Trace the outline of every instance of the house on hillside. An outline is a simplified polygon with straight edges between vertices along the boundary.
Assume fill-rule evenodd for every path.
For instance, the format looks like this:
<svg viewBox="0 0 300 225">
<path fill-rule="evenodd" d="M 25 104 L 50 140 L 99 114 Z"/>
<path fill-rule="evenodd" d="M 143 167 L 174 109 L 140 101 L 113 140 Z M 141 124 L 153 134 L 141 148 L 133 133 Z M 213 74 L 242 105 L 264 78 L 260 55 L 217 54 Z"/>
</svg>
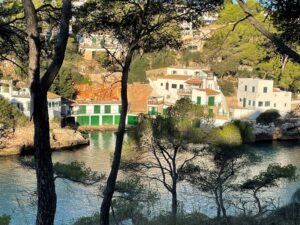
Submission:
<svg viewBox="0 0 300 225">
<path fill-rule="evenodd" d="M 282 91 L 278 88 L 274 88 L 274 81 L 256 78 L 239 78 L 238 82 L 237 99 L 238 103 L 238 107 L 230 109 L 232 118 L 236 119 L 245 118 L 255 119 L 260 113 L 265 111 L 269 109 L 274 109 L 278 110 L 281 115 L 285 115 L 287 113 L 291 111 L 291 107 L 292 93 L 290 92 Z"/>
<path fill-rule="evenodd" d="M 29 88 L 25 87 L 26 88 L 17 88 L 12 80 L 1 80 L 0 83 L 0 95 L 7 99 L 10 103 L 14 105 L 22 112 L 28 117 L 30 117 L 32 109 L 31 108 L 31 97 Z M 51 92 L 47 92 L 48 106 L 48 110 L 49 118 L 50 120 L 54 118 L 55 117 L 61 117 L 62 107 L 62 102 L 61 104 L 62 99 L 61 96 L 55 94 Z"/>
</svg>

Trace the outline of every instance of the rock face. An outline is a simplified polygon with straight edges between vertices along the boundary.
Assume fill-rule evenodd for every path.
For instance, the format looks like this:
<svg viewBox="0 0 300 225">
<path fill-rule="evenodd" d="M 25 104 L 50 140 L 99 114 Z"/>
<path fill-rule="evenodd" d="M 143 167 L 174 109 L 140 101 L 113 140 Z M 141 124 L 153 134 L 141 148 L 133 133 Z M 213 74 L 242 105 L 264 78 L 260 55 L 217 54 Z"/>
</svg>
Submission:
<svg viewBox="0 0 300 225">
<path fill-rule="evenodd" d="M 258 141 L 271 140 L 300 140 L 300 119 L 296 118 L 291 118 L 293 119 L 282 119 L 277 121 L 276 124 L 272 123 L 269 125 L 267 125 L 253 124 L 254 132 L 256 136 L 256 140 Z"/>
<path fill-rule="evenodd" d="M 0 156 L 10 155 L 27 154 L 33 153 L 33 134 L 34 134 L 32 125 L 27 127 L 16 128 L 16 130 L 10 129 L 0 128 Z M 50 131 L 50 143 L 53 150 L 62 150 L 89 144 L 89 140 L 83 137 L 81 133 L 77 131 L 71 129 L 65 128 L 55 128 Z"/>
</svg>

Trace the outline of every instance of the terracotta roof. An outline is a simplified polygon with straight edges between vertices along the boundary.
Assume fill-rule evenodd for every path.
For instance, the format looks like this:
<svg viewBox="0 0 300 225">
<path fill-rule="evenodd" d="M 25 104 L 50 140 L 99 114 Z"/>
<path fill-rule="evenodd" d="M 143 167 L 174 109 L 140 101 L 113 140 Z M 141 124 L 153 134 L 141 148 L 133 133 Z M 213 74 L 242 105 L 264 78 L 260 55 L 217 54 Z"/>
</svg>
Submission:
<svg viewBox="0 0 300 225">
<path fill-rule="evenodd" d="M 204 92 L 206 92 L 207 95 L 217 95 L 221 93 L 212 89 L 206 88 L 204 89 L 196 89 L 196 90 Z"/>
<path fill-rule="evenodd" d="M 161 79 L 176 80 L 187 80 L 193 76 L 183 75 L 165 75 L 167 76 L 160 77 L 157 79 Z"/>
<path fill-rule="evenodd" d="M 202 84 L 202 80 L 197 78 L 193 78 L 185 82 L 186 83 L 192 85 L 198 85 Z"/>
<path fill-rule="evenodd" d="M 47 98 L 50 99 L 55 99 L 60 98 L 62 97 L 52 92 L 47 92 Z"/>
<path fill-rule="evenodd" d="M 148 100 L 150 97 L 152 90 L 151 86 L 147 84 L 135 83 L 128 85 L 128 93 L 129 109 L 129 113 L 147 113 L 148 111 Z"/>
</svg>

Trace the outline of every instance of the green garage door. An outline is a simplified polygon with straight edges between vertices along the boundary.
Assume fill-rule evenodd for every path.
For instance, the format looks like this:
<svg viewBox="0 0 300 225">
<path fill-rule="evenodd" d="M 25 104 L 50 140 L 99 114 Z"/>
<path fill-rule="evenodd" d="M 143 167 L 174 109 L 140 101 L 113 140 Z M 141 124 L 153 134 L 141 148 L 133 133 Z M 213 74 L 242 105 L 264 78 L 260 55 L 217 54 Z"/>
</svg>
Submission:
<svg viewBox="0 0 300 225">
<path fill-rule="evenodd" d="M 137 124 L 138 120 L 137 116 L 128 116 L 128 117 L 127 121 L 129 125 L 132 125 Z"/>
<path fill-rule="evenodd" d="M 91 125 L 94 126 L 99 126 L 99 116 L 91 116 Z"/>
<path fill-rule="evenodd" d="M 77 119 L 77 123 L 82 126 L 88 126 L 89 124 L 89 116 L 78 116 Z"/>
<path fill-rule="evenodd" d="M 120 117 L 121 116 L 118 115 L 114 116 L 114 124 L 117 125 L 118 125 L 120 121 Z"/>
<path fill-rule="evenodd" d="M 113 125 L 113 116 L 102 116 L 102 125 Z"/>
</svg>

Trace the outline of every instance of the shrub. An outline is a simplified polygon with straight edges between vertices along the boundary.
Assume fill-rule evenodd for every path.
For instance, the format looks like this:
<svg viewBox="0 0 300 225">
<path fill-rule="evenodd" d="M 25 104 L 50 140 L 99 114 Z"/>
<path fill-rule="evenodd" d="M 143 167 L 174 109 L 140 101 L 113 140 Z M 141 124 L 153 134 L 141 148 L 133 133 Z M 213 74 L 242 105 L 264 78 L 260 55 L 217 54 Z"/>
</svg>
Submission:
<svg viewBox="0 0 300 225">
<path fill-rule="evenodd" d="M 9 225 L 9 224 L 11 220 L 10 216 L 6 215 L 2 215 L 1 217 L 0 215 L 0 225 Z"/>
<path fill-rule="evenodd" d="M 13 127 L 17 125 L 20 126 L 24 126 L 29 122 L 28 118 L 13 105 L 8 102 L 4 97 L 0 96 L 0 124 L 2 124 L 9 127 Z"/>
<path fill-rule="evenodd" d="M 233 86 L 232 82 L 225 80 L 221 81 L 219 81 L 219 85 L 221 90 L 225 97 L 226 96 L 231 96 L 235 91 L 234 84 Z"/>
<path fill-rule="evenodd" d="M 263 125 L 268 125 L 274 122 L 279 118 L 280 118 L 280 114 L 279 114 L 278 110 L 273 109 L 269 109 L 262 113 L 256 118 L 256 122 Z"/>
<path fill-rule="evenodd" d="M 238 145 L 242 144 L 242 139 L 241 134 L 239 129 L 235 124 L 229 123 L 220 128 L 215 128 L 211 129 L 209 137 L 209 139 L 212 144 L 219 145 Z"/>
<path fill-rule="evenodd" d="M 253 129 L 252 125 L 248 122 L 244 121 L 236 120 L 232 122 L 235 125 L 239 128 L 243 144 L 244 143 L 251 143 L 255 142 L 255 137 L 256 139 L 254 132 L 253 134 Z"/>
</svg>

